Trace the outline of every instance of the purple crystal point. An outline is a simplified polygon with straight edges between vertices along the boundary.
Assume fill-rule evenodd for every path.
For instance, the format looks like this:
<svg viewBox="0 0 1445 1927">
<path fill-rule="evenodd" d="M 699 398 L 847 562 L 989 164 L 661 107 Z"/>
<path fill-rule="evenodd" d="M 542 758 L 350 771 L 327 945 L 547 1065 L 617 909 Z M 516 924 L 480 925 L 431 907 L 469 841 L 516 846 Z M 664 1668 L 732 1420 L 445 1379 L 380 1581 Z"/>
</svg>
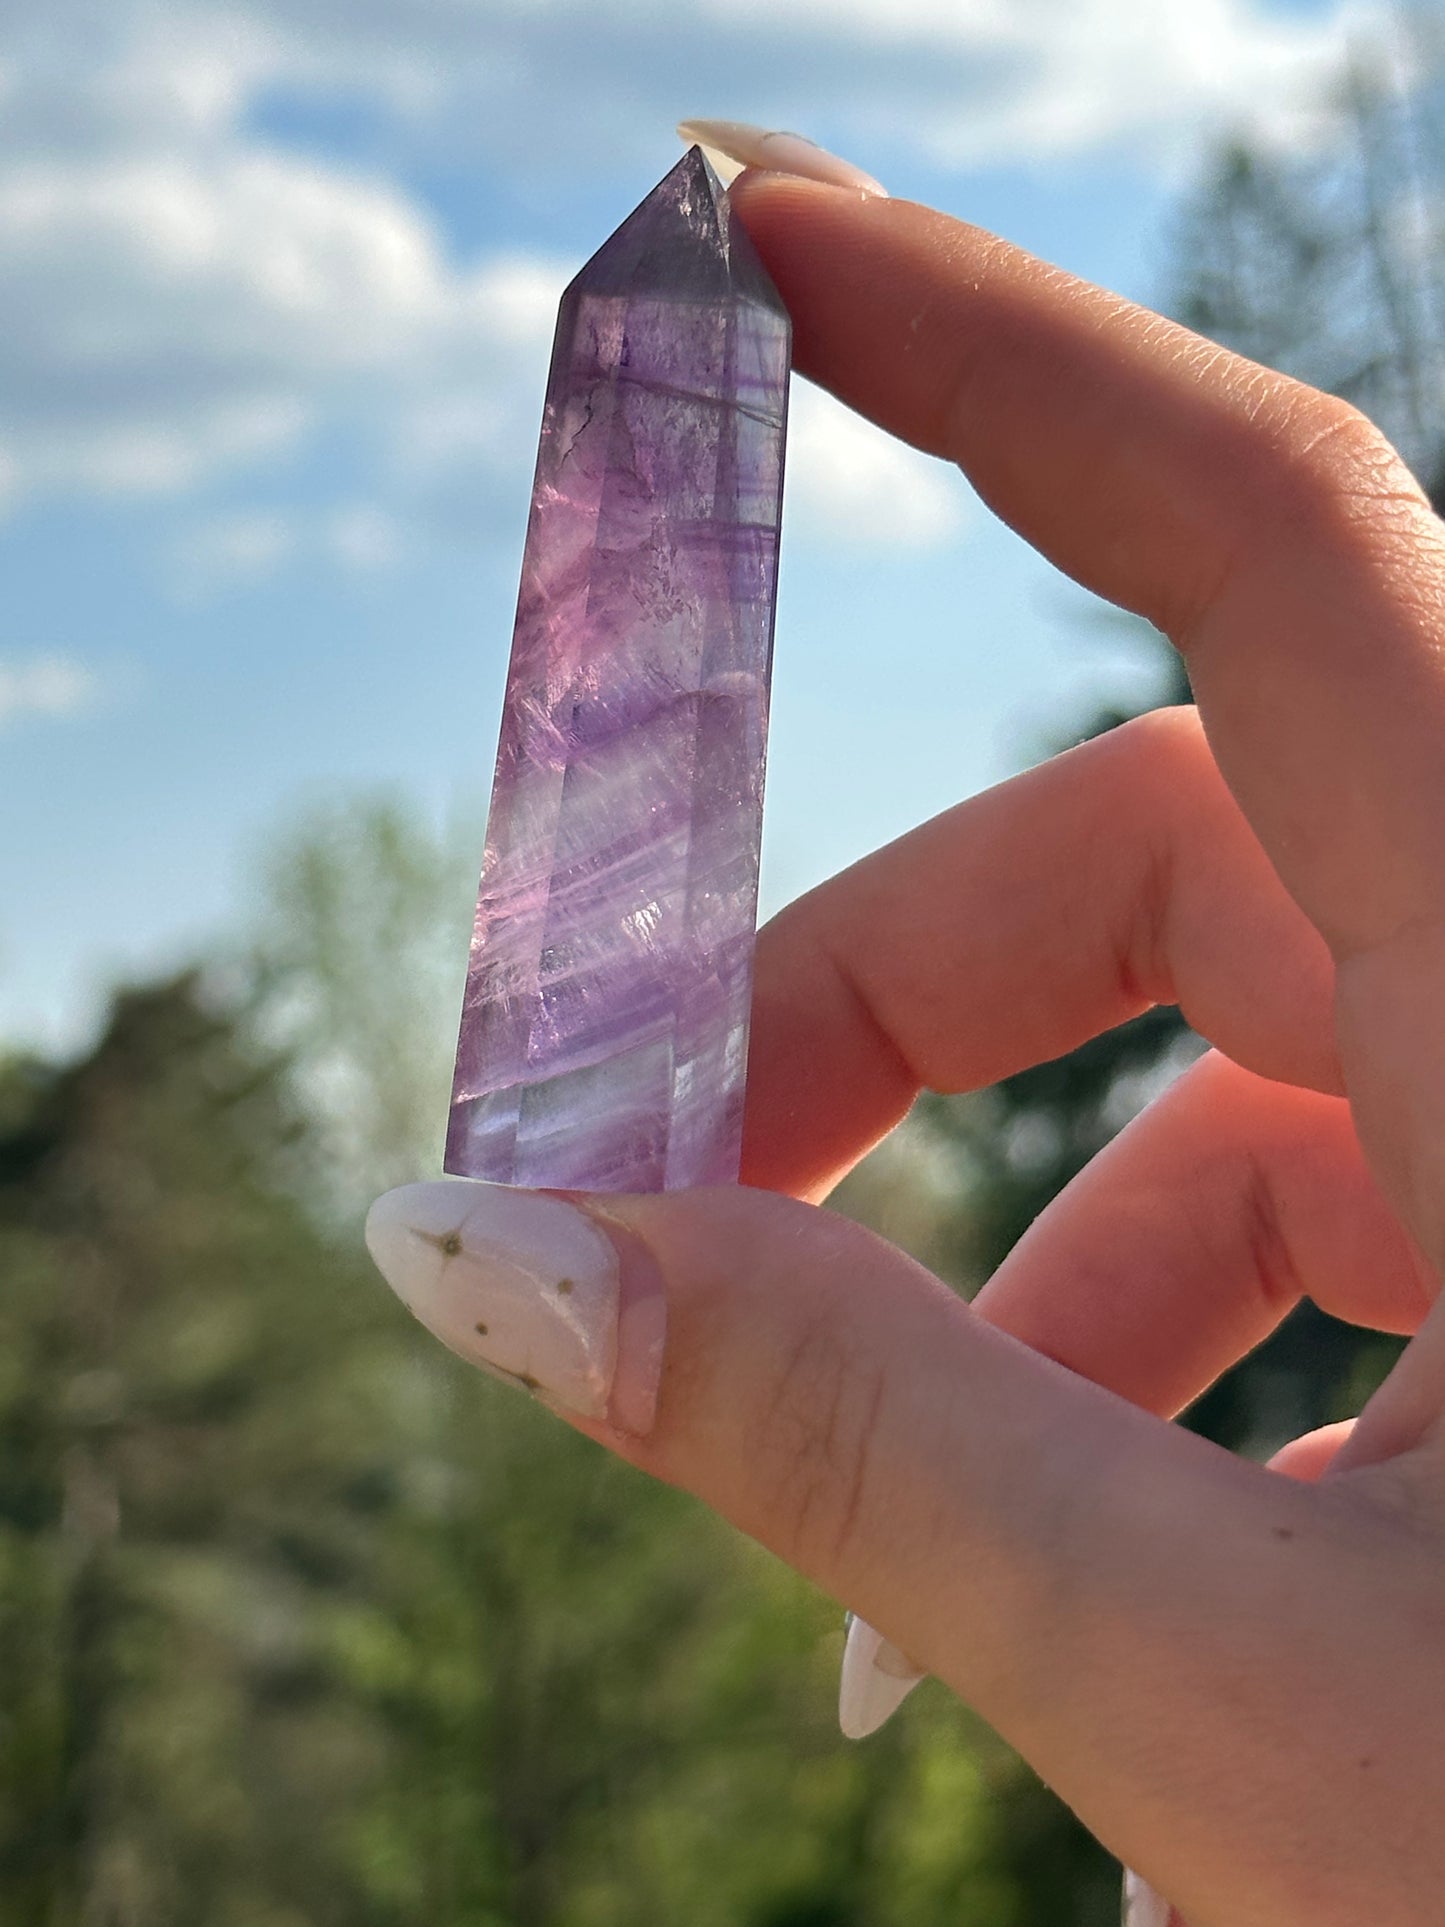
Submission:
<svg viewBox="0 0 1445 1927">
<path fill-rule="evenodd" d="M 548 386 L 454 1082 L 446 1170 L 514 1184 L 642 1191 L 737 1180 L 751 985 L 790 337 L 781 300 L 701 152 L 694 147 L 606 243 L 562 296 Z"/>
</svg>

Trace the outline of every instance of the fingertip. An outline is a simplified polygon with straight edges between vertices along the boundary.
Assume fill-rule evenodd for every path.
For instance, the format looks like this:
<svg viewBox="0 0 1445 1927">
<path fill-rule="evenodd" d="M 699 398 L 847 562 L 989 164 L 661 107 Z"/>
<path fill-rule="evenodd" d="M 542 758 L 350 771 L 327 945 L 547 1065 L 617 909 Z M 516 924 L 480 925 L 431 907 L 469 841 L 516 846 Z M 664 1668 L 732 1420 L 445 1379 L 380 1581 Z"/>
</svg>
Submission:
<svg viewBox="0 0 1445 1927">
<path fill-rule="evenodd" d="M 381 1274 L 418 1321 L 463 1360 L 580 1417 L 595 1419 L 607 1415 L 630 1368 L 619 1358 L 620 1310 L 624 1297 L 619 1256 L 603 1227 L 564 1197 L 451 1176 L 403 1186 L 376 1200 L 366 1218 L 366 1243 Z M 625 1397 L 630 1413 L 643 1411 L 642 1394 L 628 1387 Z"/>
<path fill-rule="evenodd" d="M 802 176 L 750 166 L 736 176 L 729 189 L 729 202 L 745 225 L 791 311 L 790 287 L 805 302 L 815 301 L 814 274 L 826 290 L 829 260 L 840 250 L 849 248 L 849 237 L 873 231 L 875 222 L 896 218 L 896 209 L 909 205 L 880 192 L 869 193 Z"/>
<path fill-rule="evenodd" d="M 884 197 L 887 191 L 875 177 L 848 160 L 791 131 L 769 129 L 738 121 L 713 119 L 690 119 L 678 124 L 677 133 L 682 140 L 699 144 L 710 159 L 716 156 L 730 172 L 721 176 L 731 179 L 736 170 L 748 168 L 806 178 L 857 194 Z"/>
</svg>

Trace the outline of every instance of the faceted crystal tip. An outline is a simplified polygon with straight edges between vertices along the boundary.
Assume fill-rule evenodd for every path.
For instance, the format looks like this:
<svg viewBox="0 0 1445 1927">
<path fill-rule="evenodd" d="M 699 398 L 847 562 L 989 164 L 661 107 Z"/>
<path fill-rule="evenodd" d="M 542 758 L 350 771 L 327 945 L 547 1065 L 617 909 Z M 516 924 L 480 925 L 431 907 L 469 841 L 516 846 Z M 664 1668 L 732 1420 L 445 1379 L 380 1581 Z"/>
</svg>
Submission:
<svg viewBox="0 0 1445 1927">
<path fill-rule="evenodd" d="M 700 301 L 727 299 L 752 301 L 782 316 L 782 301 L 742 224 L 734 221 L 727 191 L 700 146 L 694 145 L 579 272 L 569 293 L 583 286 L 593 295 L 617 294 L 635 298 L 654 291 L 676 301 L 681 294 Z"/>
</svg>

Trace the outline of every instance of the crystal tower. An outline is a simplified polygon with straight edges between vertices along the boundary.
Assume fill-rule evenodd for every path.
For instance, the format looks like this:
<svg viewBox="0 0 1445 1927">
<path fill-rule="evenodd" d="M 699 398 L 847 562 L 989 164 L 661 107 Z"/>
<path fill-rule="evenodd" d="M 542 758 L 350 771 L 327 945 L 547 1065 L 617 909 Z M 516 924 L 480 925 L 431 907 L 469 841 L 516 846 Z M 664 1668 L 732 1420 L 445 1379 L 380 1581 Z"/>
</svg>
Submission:
<svg viewBox="0 0 1445 1927">
<path fill-rule="evenodd" d="M 562 297 L 550 370 L 457 1058 L 445 1164 L 450 1173 L 522 1185 L 644 1191 L 737 1180 L 750 1001 L 790 344 L 788 316 L 714 172 L 694 147 L 584 267 Z"/>
</svg>

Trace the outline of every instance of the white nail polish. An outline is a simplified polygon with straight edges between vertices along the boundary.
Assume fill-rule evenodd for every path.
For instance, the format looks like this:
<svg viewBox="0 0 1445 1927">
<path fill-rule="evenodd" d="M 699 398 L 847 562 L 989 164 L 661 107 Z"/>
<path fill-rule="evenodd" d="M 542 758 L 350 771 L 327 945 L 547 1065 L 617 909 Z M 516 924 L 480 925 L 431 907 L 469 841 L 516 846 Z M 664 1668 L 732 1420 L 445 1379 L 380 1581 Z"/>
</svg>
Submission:
<svg viewBox="0 0 1445 1927">
<path fill-rule="evenodd" d="M 865 1622 L 850 1613 L 840 1680 L 839 1723 L 845 1738 L 862 1739 L 882 1727 L 925 1674 L 895 1646 Z"/>
<path fill-rule="evenodd" d="M 595 1223 L 576 1207 L 550 1196 L 463 1179 L 445 1179 L 408 1185 L 383 1195 L 372 1207 L 366 1223 L 366 1242 L 382 1275 L 423 1325 L 461 1357 L 586 1418 L 605 1418 L 617 1374 L 621 1281 L 617 1250 Z"/>
<path fill-rule="evenodd" d="M 859 191 L 865 195 L 887 198 L 886 189 L 866 172 L 799 135 L 781 130 L 769 130 L 737 121 L 693 119 L 680 123 L 677 130 L 684 142 L 696 143 L 740 166 L 781 172 Z"/>
<path fill-rule="evenodd" d="M 1155 1891 L 1136 1874 L 1126 1868 L 1124 1875 L 1121 1927 L 1169 1927 L 1173 1909 Z"/>
</svg>

